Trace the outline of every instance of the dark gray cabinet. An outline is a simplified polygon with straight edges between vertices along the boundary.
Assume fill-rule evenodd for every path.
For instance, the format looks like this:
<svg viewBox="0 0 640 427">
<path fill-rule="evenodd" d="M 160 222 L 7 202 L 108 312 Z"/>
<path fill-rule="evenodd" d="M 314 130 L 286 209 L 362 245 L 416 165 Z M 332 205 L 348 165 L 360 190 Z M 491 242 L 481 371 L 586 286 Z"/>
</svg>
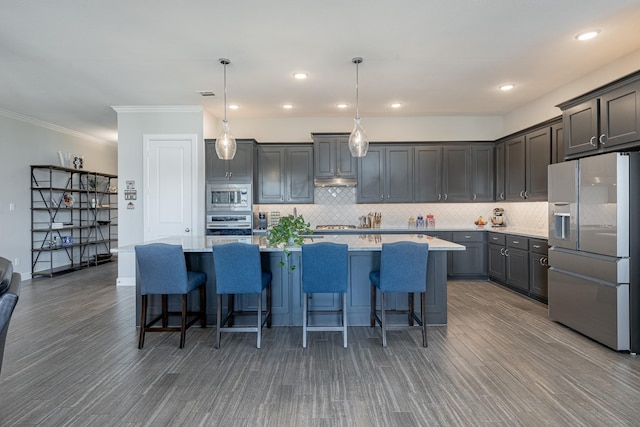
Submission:
<svg viewBox="0 0 640 427">
<path fill-rule="evenodd" d="M 414 154 L 414 201 L 422 203 L 435 202 L 442 200 L 442 146 L 416 146 Z"/>
<path fill-rule="evenodd" d="M 547 259 L 548 244 L 547 240 L 530 238 L 493 232 L 488 232 L 487 237 L 488 274 L 491 280 L 546 303 L 548 284 L 547 274 L 548 266 Z"/>
<path fill-rule="evenodd" d="M 524 200 L 525 181 L 526 177 L 525 172 L 525 161 L 526 151 L 524 135 L 505 141 L 505 200 Z"/>
<path fill-rule="evenodd" d="M 547 200 L 547 195 L 548 191 L 547 184 L 547 170 L 548 166 L 551 162 L 551 127 L 545 127 L 525 135 L 526 156 L 525 160 L 526 184 L 524 195 L 526 200 L 531 201 L 540 201 Z"/>
<path fill-rule="evenodd" d="M 313 203 L 314 198 L 313 175 L 313 147 L 309 145 L 277 145 L 272 146 L 257 146 L 255 181 L 255 202 L 264 204 L 301 203 Z"/>
<path fill-rule="evenodd" d="M 525 237 L 513 235 L 508 235 L 505 237 L 506 243 L 506 247 L 504 253 L 506 260 L 506 283 L 511 286 L 515 287 L 526 293 L 529 291 L 529 264 L 528 255 L 529 239 Z"/>
<path fill-rule="evenodd" d="M 349 134 L 330 135 L 322 134 L 312 134 L 314 142 L 314 152 L 315 178 L 357 178 L 357 159 L 351 156 L 348 146 Z"/>
<path fill-rule="evenodd" d="M 413 201 L 413 167 L 414 155 L 412 146 L 392 145 L 385 146 L 370 146 L 367 155 L 358 161 L 358 172 L 357 203 L 404 203 Z"/>
<path fill-rule="evenodd" d="M 530 239 L 529 244 L 529 264 L 530 286 L 530 295 L 546 302 L 548 296 L 548 244 L 547 240 L 537 239 Z"/>
<path fill-rule="evenodd" d="M 471 200 L 471 188 L 469 180 L 469 173 L 471 162 L 471 148 L 467 146 L 445 146 L 443 149 L 443 160 L 442 169 L 443 173 L 442 186 L 442 200 L 452 202 L 461 202 Z"/>
<path fill-rule="evenodd" d="M 551 127 L 543 128 L 505 141 L 505 199 L 510 201 L 527 200 L 531 201 L 547 199 L 547 168 L 551 160 Z"/>
<path fill-rule="evenodd" d="M 640 80 L 638 73 L 625 83 L 624 79 L 559 105 L 563 112 L 565 153 L 567 157 L 573 158 L 598 152 L 606 152 L 635 147 L 640 140 Z"/>
<path fill-rule="evenodd" d="M 551 125 L 551 163 L 556 163 L 563 162 L 565 157 L 564 132 L 564 127 L 562 123 Z"/>
<path fill-rule="evenodd" d="M 495 150 L 495 201 L 506 200 L 506 187 L 505 164 L 505 142 L 496 143 Z"/>
<path fill-rule="evenodd" d="M 500 283 L 516 288 L 524 293 L 528 293 L 529 289 L 529 275 L 528 238 L 514 235 L 505 235 L 498 233 L 488 232 L 488 244 L 489 260 L 488 267 L 489 277 Z"/>
<path fill-rule="evenodd" d="M 494 162 L 493 145 L 473 144 L 442 146 L 416 146 L 414 158 L 414 197 L 413 201 L 422 203 L 443 201 L 450 202 L 493 201 L 494 185 Z"/>
<path fill-rule="evenodd" d="M 461 251 L 451 251 L 448 268 L 448 277 L 454 279 L 471 279 L 486 278 L 487 274 L 487 264 L 485 236 L 485 231 L 452 232 L 452 241 L 465 246 L 467 250 Z"/>
<path fill-rule="evenodd" d="M 222 160 L 218 158 L 215 149 L 215 140 L 205 140 L 205 173 L 207 181 L 217 181 L 251 183 L 253 176 L 254 140 L 238 140 L 236 154 L 232 160 Z"/>
<path fill-rule="evenodd" d="M 487 237 L 488 247 L 487 253 L 488 259 L 488 274 L 490 278 L 500 282 L 506 282 L 506 258 L 505 254 L 506 246 L 506 235 L 498 233 L 489 232 Z"/>
<path fill-rule="evenodd" d="M 479 202 L 494 201 L 494 147 L 489 145 L 475 146 L 471 145 L 471 171 L 470 175 L 471 195 L 471 200 Z"/>
</svg>

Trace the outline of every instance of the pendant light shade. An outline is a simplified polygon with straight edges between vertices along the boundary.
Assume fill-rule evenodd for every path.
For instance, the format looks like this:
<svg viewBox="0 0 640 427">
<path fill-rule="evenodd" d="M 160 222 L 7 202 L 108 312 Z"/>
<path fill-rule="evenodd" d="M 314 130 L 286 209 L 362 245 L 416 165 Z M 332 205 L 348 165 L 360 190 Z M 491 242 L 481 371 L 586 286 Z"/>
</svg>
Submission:
<svg viewBox="0 0 640 427">
<path fill-rule="evenodd" d="M 352 62 L 356 65 L 356 116 L 354 120 L 354 128 L 349 137 L 349 149 L 353 157 L 362 157 L 366 156 L 369 146 L 369 140 L 365 132 L 360 123 L 359 110 L 359 81 L 358 66 L 363 61 L 361 57 L 352 58 Z"/>
<path fill-rule="evenodd" d="M 229 128 L 229 124 L 227 118 L 227 100 L 226 67 L 230 62 L 227 58 L 222 58 L 218 61 L 224 66 L 224 119 L 222 122 L 222 129 L 215 143 L 215 147 L 216 153 L 221 160 L 230 160 L 234 158 L 237 148 L 236 141 Z"/>
</svg>

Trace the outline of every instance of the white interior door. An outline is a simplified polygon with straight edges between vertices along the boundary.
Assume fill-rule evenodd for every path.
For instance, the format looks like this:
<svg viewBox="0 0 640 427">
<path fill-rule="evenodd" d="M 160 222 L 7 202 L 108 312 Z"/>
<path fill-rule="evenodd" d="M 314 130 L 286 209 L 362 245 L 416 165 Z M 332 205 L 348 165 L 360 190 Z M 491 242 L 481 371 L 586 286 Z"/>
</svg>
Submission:
<svg viewBox="0 0 640 427">
<path fill-rule="evenodd" d="M 147 241 L 169 236 L 190 236 L 193 228 L 193 191 L 195 179 L 194 172 L 194 156 L 197 139 L 197 135 L 145 135 L 143 145 L 145 156 L 144 168 L 145 210 L 144 240 Z"/>
</svg>

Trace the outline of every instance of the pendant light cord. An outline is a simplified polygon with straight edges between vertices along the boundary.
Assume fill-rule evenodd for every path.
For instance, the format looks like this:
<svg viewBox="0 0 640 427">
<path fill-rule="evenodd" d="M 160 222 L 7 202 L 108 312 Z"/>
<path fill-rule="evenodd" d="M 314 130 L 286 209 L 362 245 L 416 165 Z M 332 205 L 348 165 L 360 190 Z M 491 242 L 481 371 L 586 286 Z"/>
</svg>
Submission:
<svg viewBox="0 0 640 427">
<path fill-rule="evenodd" d="M 227 62 L 225 61 L 223 62 L 224 70 L 224 117 L 225 123 L 227 120 L 227 85 L 226 70 Z"/>
<path fill-rule="evenodd" d="M 359 63 L 360 62 L 356 61 L 356 119 L 359 119 Z"/>
</svg>

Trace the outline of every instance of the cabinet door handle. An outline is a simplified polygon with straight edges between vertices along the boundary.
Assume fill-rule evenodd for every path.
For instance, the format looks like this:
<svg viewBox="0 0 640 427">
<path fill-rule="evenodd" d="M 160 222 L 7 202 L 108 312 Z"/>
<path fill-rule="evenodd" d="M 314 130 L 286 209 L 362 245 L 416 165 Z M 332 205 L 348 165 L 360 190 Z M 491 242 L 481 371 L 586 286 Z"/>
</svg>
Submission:
<svg viewBox="0 0 640 427">
<path fill-rule="evenodd" d="M 521 191 L 519 194 L 520 197 L 523 198 L 524 198 L 524 191 Z"/>
<path fill-rule="evenodd" d="M 606 136 L 605 134 L 601 134 L 599 138 L 599 140 L 600 144 L 605 145 L 606 145 Z"/>
<path fill-rule="evenodd" d="M 525 199 L 529 197 L 528 191 L 525 190 L 524 193 L 524 197 Z"/>
<path fill-rule="evenodd" d="M 337 172 L 338 175 L 341 175 L 341 169 L 338 169 Z"/>
<path fill-rule="evenodd" d="M 330 171 L 331 176 L 332 175 L 334 174 L 334 170 L 332 168 Z"/>
<path fill-rule="evenodd" d="M 499 239 L 496 237 L 492 237 L 492 240 L 496 241 Z"/>
<path fill-rule="evenodd" d="M 500 251 L 500 253 L 503 257 L 505 254 L 505 248 L 501 248 Z"/>
<path fill-rule="evenodd" d="M 505 198 L 504 192 L 501 192 L 500 195 L 500 199 L 502 200 L 506 199 Z"/>
<path fill-rule="evenodd" d="M 596 137 L 594 136 L 589 140 L 589 144 L 594 147 L 597 147 Z"/>
<path fill-rule="evenodd" d="M 281 195 L 280 200 L 283 201 L 284 201 L 284 197 L 285 196 Z"/>
<path fill-rule="evenodd" d="M 508 254 L 509 250 L 507 249 L 505 249 L 504 255 L 508 257 L 509 256 L 509 252 Z"/>
<path fill-rule="evenodd" d="M 511 242 L 514 244 L 518 244 L 521 242 L 514 240 Z"/>
<path fill-rule="evenodd" d="M 437 197 L 437 200 L 440 201 L 441 199 L 441 194 L 439 193 Z"/>
<path fill-rule="evenodd" d="M 444 200 L 446 201 L 448 199 L 448 195 L 446 192 L 444 195 Z"/>
<path fill-rule="evenodd" d="M 385 195 L 381 194 L 380 200 L 384 200 L 384 196 Z"/>
<path fill-rule="evenodd" d="M 473 196 L 473 200 L 476 200 L 477 196 L 475 193 Z"/>
<path fill-rule="evenodd" d="M 473 236 L 467 235 L 465 235 L 464 237 L 465 239 L 469 239 Z"/>
<path fill-rule="evenodd" d="M 232 176 L 232 172 L 229 172 L 229 178 L 233 177 Z"/>
<path fill-rule="evenodd" d="M 537 249 L 541 247 L 542 246 L 534 244 L 533 247 Z"/>
</svg>

